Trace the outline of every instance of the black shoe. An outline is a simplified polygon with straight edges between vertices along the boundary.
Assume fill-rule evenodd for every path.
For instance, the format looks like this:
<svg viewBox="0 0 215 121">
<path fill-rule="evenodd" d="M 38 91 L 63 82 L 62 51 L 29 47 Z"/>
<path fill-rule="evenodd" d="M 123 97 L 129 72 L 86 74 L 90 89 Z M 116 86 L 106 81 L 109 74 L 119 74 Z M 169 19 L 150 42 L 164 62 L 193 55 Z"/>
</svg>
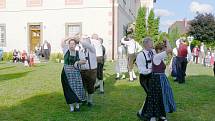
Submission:
<svg viewBox="0 0 215 121">
<path fill-rule="evenodd" d="M 100 94 L 104 94 L 104 90 L 103 92 L 101 91 L 100 90 Z"/>
<path fill-rule="evenodd" d="M 100 85 L 96 86 L 95 85 L 95 90 L 99 89 L 100 87 Z"/>
<path fill-rule="evenodd" d="M 75 108 L 75 112 L 80 112 L 80 108 Z"/>
<path fill-rule="evenodd" d="M 137 78 L 132 78 L 135 80 L 137 80 Z"/>
<path fill-rule="evenodd" d="M 88 102 L 87 106 L 88 104 L 88 107 L 92 107 L 94 105 L 92 103 Z"/>
<path fill-rule="evenodd" d="M 120 80 L 120 77 L 115 77 L 115 80 Z"/>
<path fill-rule="evenodd" d="M 87 101 L 82 101 L 82 105 L 86 105 L 87 103 Z"/>
</svg>

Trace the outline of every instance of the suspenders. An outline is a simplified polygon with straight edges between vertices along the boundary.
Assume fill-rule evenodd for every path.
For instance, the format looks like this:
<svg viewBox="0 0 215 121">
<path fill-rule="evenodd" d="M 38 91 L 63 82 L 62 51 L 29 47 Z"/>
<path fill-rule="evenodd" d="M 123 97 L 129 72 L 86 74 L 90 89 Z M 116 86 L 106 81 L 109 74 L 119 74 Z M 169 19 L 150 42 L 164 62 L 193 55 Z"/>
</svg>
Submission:
<svg viewBox="0 0 215 121">
<path fill-rule="evenodd" d="M 146 69 L 148 69 L 148 64 L 152 62 L 151 60 L 147 60 L 146 56 L 143 50 L 143 54 L 145 58 L 146 62 Z"/>
<path fill-rule="evenodd" d="M 88 60 L 89 68 L 90 70 L 91 68 L 90 58 L 89 51 L 88 52 L 86 48 L 84 51 L 86 57 L 86 52 L 87 54 L 86 60 Z"/>
</svg>

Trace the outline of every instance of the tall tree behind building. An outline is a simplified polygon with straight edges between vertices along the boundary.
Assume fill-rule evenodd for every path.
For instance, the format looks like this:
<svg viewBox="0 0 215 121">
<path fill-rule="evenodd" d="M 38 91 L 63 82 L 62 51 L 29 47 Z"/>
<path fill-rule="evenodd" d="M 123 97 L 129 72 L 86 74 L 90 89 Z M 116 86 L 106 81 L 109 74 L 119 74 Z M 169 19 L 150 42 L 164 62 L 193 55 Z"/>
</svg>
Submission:
<svg viewBox="0 0 215 121">
<path fill-rule="evenodd" d="M 139 7 L 138 14 L 136 21 L 135 28 L 135 40 L 139 42 L 146 36 L 146 8 L 145 7 L 141 7 L 140 9 Z"/>
</svg>

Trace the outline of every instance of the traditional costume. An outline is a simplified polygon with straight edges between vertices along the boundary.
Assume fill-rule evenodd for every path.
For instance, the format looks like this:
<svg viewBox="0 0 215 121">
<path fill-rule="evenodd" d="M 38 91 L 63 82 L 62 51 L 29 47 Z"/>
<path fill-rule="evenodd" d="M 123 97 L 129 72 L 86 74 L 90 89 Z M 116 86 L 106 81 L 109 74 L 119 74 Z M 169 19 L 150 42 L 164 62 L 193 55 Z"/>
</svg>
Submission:
<svg viewBox="0 0 215 121">
<path fill-rule="evenodd" d="M 100 41 L 101 40 L 91 39 L 91 42 L 93 46 L 94 46 L 96 51 L 97 67 L 97 81 L 100 88 L 100 93 L 104 93 L 104 87 L 103 74 L 104 60 L 104 56 L 102 44 Z M 95 86 L 97 86 L 96 84 Z"/>
<path fill-rule="evenodd" d="M 80 103 L 84 101 L 85 101 L 86 97 L 85 94 L 85 90 L 83 85 L 82 78 L 80 73 L 79 66 L 74 64 L 80 60 L 85 60 L 85 58 L 82 58 L 82 57 L 79 51 L 74 51 L 74 53 L 70 52 L 68 49 L 64 49 L 64 66 L 61 75 L 61 80 L 64 93 L 64 94 L 67 104 L 73 105 L 75 103 Z M 73 111 L 73 109 L 70 110 Z M 78 107 L 79 109 L 79 104 Z"/>
<path fill-rule="evenodd" d="M 123 80 L 125 77 L 124 73 L 123 75 L 122 73 L 128 72 L 128 64 L 127 55 L 127 51 L 125 45 L 121 44 L 118 48 L 118 57 L 116 62 L 115 69 L 117 74 L 116 79 L 120 79 L 120 75 L 121 73 L 122 75 L 121 79 L 122 78 Z"/>
<path fill-rule="evenodd" d="M 128 52 L 128 68 L 130 79 L 130 81 L 132 81 L 136 79 L 137 78 L 133 70 L 135 60 L 136 60 L 137 53 L 141 51 L 142 49 L 142 47 L 138 44 L 140 43 L 135 42 L 135 40 L 131 38 L 128 38 L 124 37 L 121 39 L 121 43 L 125 44 L 127 46 Z"/>
<path fill-rule="evenodd" d="M 81 66 L 81 74 L 83 81 L 86 92 L 87 90 L 88 95 L 87 102 L 88 102 L 88 106 L 92 106 L 93 101 L 92 97 L 95 90 L 94 86 L 96 81 L 97 73 L 97 66 L 96 51 L 92 44 L 91 45 L 90 39 L 86 38 L 88 40 L 82 40 L 81 43 L 83 48 L 82 50 L 84 53 L 84 57 L 85 57 L 87 61 L 86 64 L 82 65 Z"/>
</svg>

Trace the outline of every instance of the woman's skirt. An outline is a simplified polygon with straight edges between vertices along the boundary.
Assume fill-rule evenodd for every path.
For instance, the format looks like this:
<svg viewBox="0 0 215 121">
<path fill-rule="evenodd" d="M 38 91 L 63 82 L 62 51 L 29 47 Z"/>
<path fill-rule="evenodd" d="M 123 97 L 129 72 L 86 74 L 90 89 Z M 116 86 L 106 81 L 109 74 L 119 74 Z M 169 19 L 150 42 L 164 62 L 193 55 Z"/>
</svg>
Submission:
<svg viewBox="0 0 215 121">
<path fill-rule="evenodd" d="M 171 75 L 172 77 L 176 77 L 177 76 L 176 63 L 176 57 L 173 57 L 172 62 L 172 70 Z"/>
<path fill-rule="evenodd" d="M 97 58 L 97 77 L 99 80 L 103 80 L 103 73 L 104 61 L 104 57 L 102 56 L 98 57 Z"/>
<path fill-rule="evenodd" d="M 116 71 L 117 73 L 121 73 L 128 72 L 128 62 L 127 58 L 118 58 L 117 62 L 116 63 Z"/>
<path fill-rule="evenodd" d="M 63 88 L 64 94 L 67 104 L 78 103 L 83 102 L 81 101 L 85 101 L 86 97 L 85 91 L 84 89 L 82 80 L 81 75 L 79 70 L 74 68 L 72 65 L 64 65 L 64 67 L 62 71 L 61 78 L 61 80 Z"/>
<path fill-rule="evenodd" d="M 141 115 L 144 119 L 148 119 L 148 120 L 153 117 L 166 117 L 166 115 L 163 103 L 162 92 L 161 85 L 159 81 L 154 78 L 149 81 L 148 82 L 147 89 L 148 87 L 147 95 L 144 106 L 143 107 Z"/>
<path fill-rule="evenodd" d="M 160 74 L 155 74 L 155 80 L 160 81 L 162 91 L 163 105 L 164 103 L 165 112 L 167 113 L 171 113 L 176 111 L 176 105 L 174 99 L 172 88 L 170 86 L 168 79 L 164 73 L 158 73 Z"/>
</svg>

